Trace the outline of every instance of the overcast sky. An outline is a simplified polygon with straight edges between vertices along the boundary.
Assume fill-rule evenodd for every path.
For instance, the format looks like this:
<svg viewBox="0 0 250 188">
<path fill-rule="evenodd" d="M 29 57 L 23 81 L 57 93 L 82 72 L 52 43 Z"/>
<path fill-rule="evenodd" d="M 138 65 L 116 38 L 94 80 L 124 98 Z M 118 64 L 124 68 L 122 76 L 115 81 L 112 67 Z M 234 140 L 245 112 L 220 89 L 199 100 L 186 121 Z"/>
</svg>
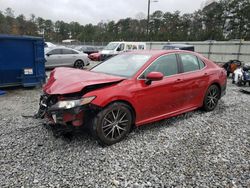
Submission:
<svg viewBox="0 0 250 188">
<path fill-rule="evenodd" d="M 82 24 L 93 23 L 91 24 L 96 24 L 102 20 L 106 21 L 114 20 L 116 21 L 122 18 L 130 17 L 135 18 L 138 13 L 143 12 L 145 16 L 147 13 L 147 4 L 148 0 L 0 0 L 0 10 L 3 11 L 8 7 L 12 8 L 15 12 L 15 15 L 23 14 L 29 18 L 32 13 L 36 15 L 36 17 L 40 16 L 46 19 L 50 19 L 54 21 L 58 20 L 62 20 L 66 22 L 76 21 Z M 203 1 L 205 0 L 158 0 L 158 2 L 151 3 L 151 13 L 156 10 L 160 10 L 164 12 L 168 11 L 172 12 L 178 9 L 182 13 L 191 13 L 200 8 Z"/>
</svg>

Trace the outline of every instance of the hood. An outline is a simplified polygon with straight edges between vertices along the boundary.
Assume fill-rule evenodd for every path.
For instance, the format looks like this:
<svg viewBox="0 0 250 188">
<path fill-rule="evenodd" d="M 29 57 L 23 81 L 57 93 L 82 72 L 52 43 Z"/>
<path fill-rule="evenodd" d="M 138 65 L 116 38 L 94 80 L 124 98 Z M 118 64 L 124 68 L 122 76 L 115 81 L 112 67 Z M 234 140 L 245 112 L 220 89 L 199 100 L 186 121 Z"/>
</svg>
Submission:
<svg viewBox="0 0 250 188">
<path fill-rule="evenodd" d="M 59 95 L 74 93 L 79 92 L 86 87 L 89 86 L 100 84 L 104 84 L 117 82 L 121 81 L 125 79 L 124 77 L 115 76 L 83 70 L 71 68 L 66 68 L 62 67 L 64 68 L 57 68 L 52 71 L 49 78 L 48 82 L 44 85 L 43 90 L 45 93 L 50 94 L 61 94 Z"/>
</svg>

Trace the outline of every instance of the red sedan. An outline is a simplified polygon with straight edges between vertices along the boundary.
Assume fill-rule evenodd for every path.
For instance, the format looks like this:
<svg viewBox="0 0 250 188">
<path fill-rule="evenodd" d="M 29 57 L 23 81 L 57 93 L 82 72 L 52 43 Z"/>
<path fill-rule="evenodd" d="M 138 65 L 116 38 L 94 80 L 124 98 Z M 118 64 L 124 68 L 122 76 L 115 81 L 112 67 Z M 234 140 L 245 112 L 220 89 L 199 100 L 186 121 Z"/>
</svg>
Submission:
<svg viewBox="0 0 250 188">
<path fill-rule="evenodd" d="M 211 111 L 215 109 L 220 98 L 225 94 L 226 90 L 227 77 L 225 70 L 199 54 L 193 52 L 177 50 L 165 51 L 145 51 L 124 53 L 116 56 L 100 64 L 88 71 L 69 68 L 57 68 L 51 72 L 50 78 L 43 88 L 45 94 L 41 96 L 39 115 L 42 117 L 46 116 L 55 124 L 70 126 L 88 126 L 93 134 L 101 144 L 110 145 L 122 140 L 129 132 L 133 125 L 138 126 L 174 116 L 202 107 L 207 111 Z"/>
<path fill-rule="evenodd" d="M 98 52 L 94 53 L 92 53 L 88 55 L 88 58 L 93 61 L 100 61 L 100 56 L 102 55 Z"/>
</svg>

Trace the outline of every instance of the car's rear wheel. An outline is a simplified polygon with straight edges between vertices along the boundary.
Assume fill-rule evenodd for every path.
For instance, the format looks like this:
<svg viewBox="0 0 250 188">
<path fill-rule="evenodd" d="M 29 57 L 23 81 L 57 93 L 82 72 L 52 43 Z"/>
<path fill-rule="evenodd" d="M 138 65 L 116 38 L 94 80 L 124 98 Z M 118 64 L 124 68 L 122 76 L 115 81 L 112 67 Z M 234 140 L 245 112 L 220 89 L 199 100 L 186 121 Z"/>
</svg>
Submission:
<svg viewBox="0 0 250 188">
<path fill-rule="evenodd" d="M 116 143 L 122 140 L 129 132 L 131 128 L 133 119 L 130 107 L 124 103 L 118 102 L 116 102 L 111 104 L 98 113 L 97 116 L 94 117 L 92 126 L 90 127 L 93 134 L 101 145 L 111 145 Z"/>
<path fill-rule="evenodd" d="M 215 109 L 218 103 L 220 96 L 220 90 L 218 86 L 216 85 L 211 85 L 208 89 L 205 96 L 203 103 L 203 107 L 205 111 L 211 111 Z"/>
<path fill-rule="evenodd" d="M 84 62 L 82 60 L 78 60 L 74 63 L 74 67 L 79 69 L 83 69 L 85 66 Z"/>
</svg>

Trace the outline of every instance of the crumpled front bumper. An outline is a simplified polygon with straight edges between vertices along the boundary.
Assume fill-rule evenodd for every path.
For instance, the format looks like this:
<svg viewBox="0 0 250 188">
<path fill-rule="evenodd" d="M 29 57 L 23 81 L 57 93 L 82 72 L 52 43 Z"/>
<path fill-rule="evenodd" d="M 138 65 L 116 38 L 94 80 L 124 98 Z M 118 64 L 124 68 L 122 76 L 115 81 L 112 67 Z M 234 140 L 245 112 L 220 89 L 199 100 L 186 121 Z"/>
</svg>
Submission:
<svg viewBox="0 0 250 188">
<path fill-rule="evenodd" d="M 76 107 L 71 109 L 65 110 L 58 109 L 56 110 L 52 110 L 49 108 L 48 108 L 46 113 L 45 116 L 46 117 L 53 123 L 57 124 L 61 124 L 66 125 L 69 123 L 70 123 L 74 126 L 82 126 L 84 123 L 84 116 L 86 109 L 83 107 Z"/>
<path fill-rule="evenodd" d="M 40 97 L 39 110 L 36 116 L 39 118 L 46 118 L 53 124 L 59 124 L 66 125 L 70 124 L 74 126 L 82 126 L 91 118 L 92 114 L 98 111 L 99 107 L 92 104 L 89 104 L 72 108 L 70 109 L 54 109 L 49 106 L 51 106 L 50 104 L 51 96 L 47 95 L 43 95 Z"/>
</svg>

